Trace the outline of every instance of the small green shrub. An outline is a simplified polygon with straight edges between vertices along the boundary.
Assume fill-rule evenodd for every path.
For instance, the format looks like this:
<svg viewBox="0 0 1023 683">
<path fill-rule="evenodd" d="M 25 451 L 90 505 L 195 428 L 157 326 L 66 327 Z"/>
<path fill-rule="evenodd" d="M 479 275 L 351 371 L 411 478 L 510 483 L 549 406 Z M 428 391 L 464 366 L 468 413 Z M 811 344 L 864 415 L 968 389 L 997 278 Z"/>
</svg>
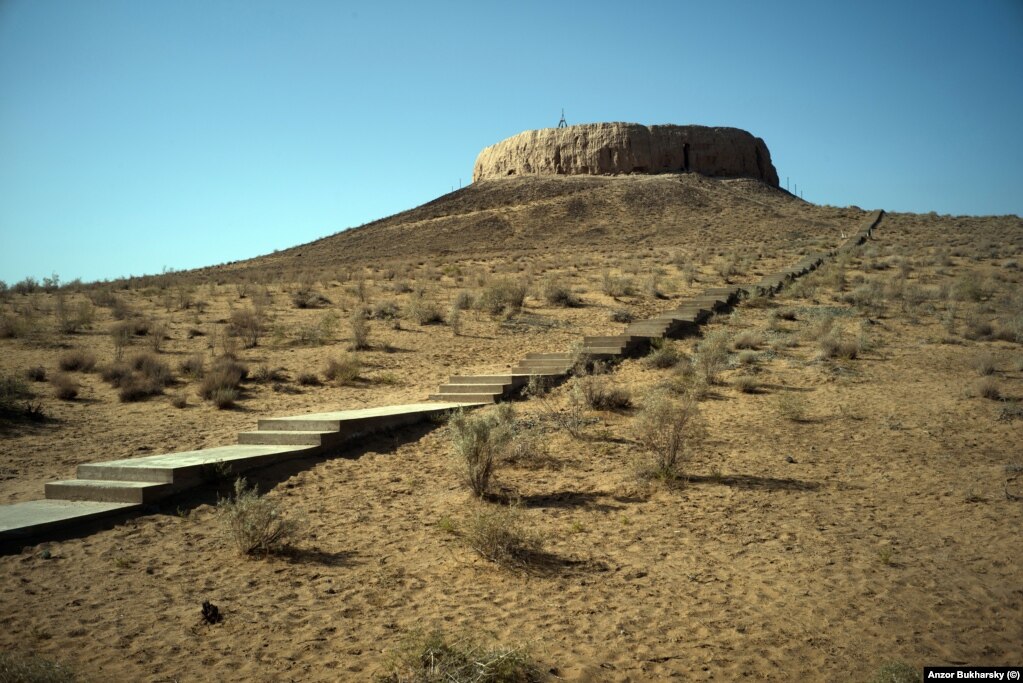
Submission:
<svg viewBox="0 0 1023 683">
<path fill-rule="evenodd" d="M 881 666 L 870 680 L 869 683 L 919 683 L 922 679 L 922 670 L 914 667 L 904 662 L 897 661 L 886 663 Z"/>
<path fill-rule="evenodd" d="M 292 520 L 286 519 L 278 508 L 271 500 L 259 495 L 258 487 L 248 488 L 245 479 L 240 478 L 235 481 L 233 498 L 218 500 L 217 510 L 233 541 L 243 555 L 267 555 L 284 550 L 297 533 L 298 525 Z"/>
<path fill-rule="evenodd" d="M 496 411 L 472 415 L 459 411 L 452 415 L 449 422 L 453 450 L 456 457 L 462 480 L 476 496 L 482 497 L 488 493 L 494 468 L 498 457 L 513 438 L 514 430 L 514 415 L 509 405 L 503 403 Z"/>
<path fill-rule="evenodd" d="M 647 454 L 647 460 L 639 471 L 642 476 L 653 477 L 668 482 L 682 481 L 685 477 L 685 466 L 702 434 L 702 428 L 698 423 L 699 411 L 696 401 L 691 398 L 673 399 L 660 393 L 648 396 L 634 420 L 632 426 L 633 434 Z"/>
</svg>

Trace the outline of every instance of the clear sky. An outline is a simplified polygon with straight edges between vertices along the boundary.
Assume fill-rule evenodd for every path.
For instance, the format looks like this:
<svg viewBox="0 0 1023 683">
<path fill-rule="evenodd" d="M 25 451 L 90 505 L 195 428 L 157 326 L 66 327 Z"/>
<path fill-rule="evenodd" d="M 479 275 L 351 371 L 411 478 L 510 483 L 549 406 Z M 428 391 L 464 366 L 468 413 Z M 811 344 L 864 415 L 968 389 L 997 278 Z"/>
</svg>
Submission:
<svg viewBox="0 0 1023 683">
<path fill-rule="evenodd" d="M 665 2 L 350 2 L 300 0 L 0 0 L 0 278 L 11 284 L 28 275 L 92 280 L 216 264 L 271 252 L 411 208 L 469 182 L 478 150 L 521 131 L 557 125 L 562 106 L 569 123 L 615 121 L 736 126 L 765 139 L 779 173 L 815 203 L 955 214 L 1023 214 L 1023 0 L 796 2 L 670 0 Z"/>
</svg>

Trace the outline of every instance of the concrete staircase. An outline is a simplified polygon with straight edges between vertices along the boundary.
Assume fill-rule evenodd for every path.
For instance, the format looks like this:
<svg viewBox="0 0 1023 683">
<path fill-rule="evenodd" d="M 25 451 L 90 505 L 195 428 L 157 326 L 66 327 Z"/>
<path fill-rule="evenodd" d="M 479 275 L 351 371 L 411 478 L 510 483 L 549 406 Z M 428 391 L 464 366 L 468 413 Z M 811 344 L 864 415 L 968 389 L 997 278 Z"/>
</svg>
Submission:
<svg viewBox="0 0 1023 683">
<path fill-rule="evenodd" d="M 258 420 L 257 430 L 238 434 L 238 444 L 216 448 L 79 465 L 76 479 L 45 483 L 45 499 L 0 507 L 0 541 L 30 537 L 49 530 L 66 528 L 105 516 L 123 514 L 209 480 L 337 448 L 346 441 L 371 432 L 410 424 L 455 410 L 486 405 L 514 396 L 535 376 L 558 378 L 566 376 L 582 359 L 609 360 L 644 352 L 654 339 L 687 337 L 699 333 L 699 327 L 715 313 L 727 310 L 746 297 L 772 295 L 794 279 L 814 270 L 830 257 L 865 243 L 884 213 L 876 210 L 836 251 L 805 256 L 788 269 L 765 276 L 757 283 L 710 288 L 672 310 L 627 325 L 620 335 L 583 337 L 581 347 L 569 352 L 529 353 L 506 373 L 492 375 L 454 375 L 423 403 L 275 418 Z"/>
</svg>

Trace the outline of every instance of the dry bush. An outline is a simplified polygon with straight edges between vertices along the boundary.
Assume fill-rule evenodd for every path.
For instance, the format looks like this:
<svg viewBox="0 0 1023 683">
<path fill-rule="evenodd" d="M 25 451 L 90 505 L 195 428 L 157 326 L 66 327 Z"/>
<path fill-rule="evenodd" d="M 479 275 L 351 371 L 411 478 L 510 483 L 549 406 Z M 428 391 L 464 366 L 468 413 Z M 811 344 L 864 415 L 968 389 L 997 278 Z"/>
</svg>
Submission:
<svg viewBox="0 0 1023 683">
<path fill-rule="evenodd" d="M 58 360 L 58 365 L 60 369 L 67 372 L 74 371 L 89 372 L 95 369 L 97 360 L 95 354 L 85 350 L 79 349 L 75 349 L 62 353 Z"/>
<path fill-rule="evenodd" d="M 130 367 L 148 380 L 161 386 L 167 386 L 173 382 L 173 375 L 168 365 L 152 354 L 144 354 L 134 355 L 129 362 Z"/>
<path fill-rule="evenodd" d="M 461 478 L 475 495 L 482 497 L 489 491 L 491 478 L 498 457 L 512 440 L 515 428 L 515 418 L 510 405 L 503 404 L 492 412 L 472 415 L 459 411 L 452 415 L 449 422 L 453 450 L 457 460 Z"/>
<path fill-rule="evenodd" d="M 463 290 L 457 294 L 451 304 L 453 309 L 462 310 L 469 310 L 473 305 L 473 300 L 472 295 L 468 292 Z"/>
<path fill-rule="evenodd" d="M 636 290 L 633 279 L 623 275 L 617 275 L 613 274 L 609 271 L 605 271 L 602 275 L 601 286 L 601 291 L 606 295 L 615 299 L 625 296 L 631 296 L 635 294 Z"/>
<path fill-rule="evenodd" d="M 229 334 L 241 338 L 246 348 L 256 347 L 263 332 L 264 324 L 263 317 L 260 312 L 252 308 L 234 310 L 231 314 L 229 326 Z"/>
<path fill-rule="evenodd" d="M 42 417 L 42 412 L 39 407 L 33 405 L 29 402 L 33 395 L 24 379 L 13 374 L 0 374 L 0 418 L 38 417 Z"/>
<path fill-rule="evenodd" d="M 587 375 L 585 376 L 577 377 L 573 383 L 571 394 L 572 400 L 578 405 L 583 405 L 595 410 L 614 411 L 626 410 L 632 407 L 631 395 L 627 389 L 612 382 L 606 375 Z"/>
<path fill-rule="evenodd" d="M 520 311 L 523 305 L 527 291 L 525 284 L 509 279 L 502 279 L 489 283 L 482 291 L 476 301 L 477 308 L 494 316 L 502 314 L 511 315 Z"/>
<path fill-rule="evenodd" d="M 73 334 L 79 332 L 83 329 L 91 327 L 94 319 L 94 309 L 89 301 L 79 301 L 73 307 L 67 303 L 63 293 L 59 293 L 56 298 L 55 307 L 55 314 L 57 321 L 57 329 L 64 334 Z"/>
<path fill-rule="evenodd" d="M 73 400 L 79 395 L 79 385 L 74 379 L 67 375 L 63 374 L 56 374 L 50 378 L 50 383 L 53 387 L 55 396 L 62 400 Z"/>
<path fill-rule="evenodd" d="M 298 375 L 297 382 L 302 386 L 318 386 L 322 384 L 318 376 L 314 373 L 305 372 Z"/>
<path fill-rule="evenodd" d="M 346 385 L 351 384 L 360 379 L 362 368 L 362 364 L 358 357 L 353 354 L 344 354 L 338 358 L 330 359 L 323 373 L 324 377 L 329 381 L 336 382 L 341 385 Z"/>
<path fill-rule="evenodd" d="M 1001 399 L 1001 391 L 998 382 L 994 377 L 988 376 L 980 379 L 975 382 L 973 386 L 973 394 L 976 396 L 993 400 L 997 400 Z"/>
<path fill-rule="evenodd" d="M 759 383 L 755 377 L 751 375 L 739 375 L 733 379 L 733 386 L 740 392 L 748 394 L 753 394 L 759 392 Z"/>
<path fill-rule="evenodd" d="M 990 297 L 993 293 L 993 289 L 990 282 L 986 282 L 981 274 L 976 271 L 968 271 L 957 278 L 952 287 L 951 294 L 954 298 L 960 301 L 971 301 L 978 302 Z"/>
<path fill-rule="evenodd" d="M 780 392 L 775 400 L 775 410 L 784 418 L 794 422 L 806 422 L 808 406 L 804 397 L 797 393 L 789 392 Z"/>
<path fill-rule="evenodd" d="M 974 370 L 980 375 L 985 376 L 994 374 L 996 370 L 996 361 L 994 355 L 989 352 L 982 352 L 973 358 L 971 364 Z"/>
<path fill-rule="evenodd" d="M 282 369 L 278 368 L 273 368 L 267 365 L 259 365 L 252 374 L 251 377 L 254 382 L 263 384 L 275 382 L 282 382 L 288 380 Z"/>
<path fill-rule="evenodd" d="M 648 367 L 656 369 L 666 369 L 674 367 L 686 358 L 675 344 L 661 340 L 654 340 L 652 344 L 652 351 L 646 356 L 645 362 Z"/>
<path fill-rule="evenodd" d="M 35 328 L 35 322 L 30 314 L 21 312 L 14 313 L 0 313 L 0 339 L 26 338 Z"/>
<path fill-rule="evenodd" d="M 628 324 L 636 320 L 634 315 L 630 310 L 618 308 L 620 309 L 613 309 L 608 316 L 611 322 Z"/>
<path fill-rule="evenodd" d="M 463 538 L 466 544 L 485 559 L 508 569 L 528 569 L 543 546 L 543 538 L 530 526 L 519 508 L 512 506 L 494 506 L 479 504 L 474 507 L 464 524 Z"/>
<path fill-rule="evenodd" d="M 735 338 L 733 344 L 735 349 L 739 350 L 744 349 L 756 349 L 764 343 L 763 335 L 758 332 L 751 330 L 746 330 L 738 334 Z"/>
<path fill-rule="evenodd" d="M 173 397 L 171 401 L 172 406 L 178 409 L 183 409 L 187 407 L 188 403 L 186 395 L 181 394 Z"/>
<path fill-rule="evenodd" d="M 165 324 L 161 323 L 152 323 L 150 327 L 146 338 L 151 349 L 155 354 L 161 351 L 163 341 L 168 338 L 167 328 Z"/>
<path fill-rule="evenodd" d="M 550 305 L 564 307 L 574 307 L 580 305 L 579 299 L 574 295 L 569 287 L 565 285 L 557 278 L 552 276 L 546 278 L 542 281 L 540 289 L 542 298 Z"/>
<path fill-rule="evenodd" d="M 38 656 L 0 652 L 0 683 L 74 683 L 79 680 L 74 671 L 58 663 Z"/>
<path fill-rule="evenodd" d="M 295 307 L 299 309 L 309 309 L 320 308 L 330 304 L 330 301 L 320 293 L 308 288 L 301 288 L 292 293 L 292 302 Z"/>
<path fill-rule="evenodd" d="M 988 340 L 994 335 L 994 327 L 991 321 L 980 317 L 979 313 L 975 311 L 971 311 L 965 316 L 963 336 L 968 339 L 973 340 Z"/>
<path fill-rule="evenodd" d="M 26 376 L 29 380 L 37 382 L 42 382 L 46 380 L 47 376 L 46 369 L 42 366 L 35 366 L 26 370 Z"/>
<path fill-rule="evenodd" d="M 462 310 L 454 305 L 452 305 L 448 313 L 447 322 L 454 336 L 459 336 L 461 332 Z"/>
<path fill-rule="evenodd" d="M 843 339 L 839 333 L 835 331 L 820 339 L 818 343 L 819 349 L 818 354 L 818 358 L 822 359 L 833 358 L 840 358 L 850 360 L 856 359 L 861 350 L 859 341 L 855 340 Z"/>
<path fill-rule="evenodd" d="M 214 403 L 218 408 L 223 409 L 233 407 L 240 394 L 240 385 L 248 376 L 248 368 L 229 356 L 223 356 L 215 360 L 210 370 L 204 377 L 198 390 L 200 397 Z"/>
<path fill-rule="evenodd" d="M 196 380 L 202 379 L 205 374 L 205 362 L 202 354 L 194 354 L 180 362 L 178 367 L 180 372 L 185 376 L 191 379 Z"/>
<path fill-rule="evenodd" d="M 297 533 L 299 525 L 293 520 L 286 519 L 276 505 L 265 497 L 259 495 L 257 487 L 248 488 L 245 479 L 240 478 L 235 481 L 233 498 L 218 500 L 217 510 L 232 539 L 243 555 L 267 555 L 284 550 Z"/>
<path fill-rule="evenodd" d="M 421 325 L 437 324 L 443 322 L 443 315 L 438 305 L 425 299 L 422 295 L 414 295 L 410 300 L 407 307 L 407 313 L 409 318 Z"/>
<path fill-rule="evenodd" d="M 757 352 L 750 350 L 744 350 L 737 355 L 737 360 L 740 365 L 747 366 L 755 365 L 759 359 L 759 355 Z"/>
<path fill-rule="evenodd" d="M 353 351 L 370 349 L 370 328 L 363 311 L 357 309 L 352 312 L 349 321 L 352 337 L 352 341 L 349 348 Z"/>
<path fill-rule="evenodd" d="M 640 475 L 660 479 L 667 482 L 682 481 L 685 477 L 685 466 L 702 436 L 703 431 L 699 421 L 699 411 L 696 401 L 691 398 L 674 399 L 662 394 L 653 394 L 648 397 L 634 419 L 632 426 L 632 432 L 647 454 L 647 459 L 640 468 Z"/>
<path fill-rule="evenodd" d="M 900 661 L 884 663 L 877 671 L 868 683 L 919 683 L 921 679 L 921 670 L 909 664 Z"/>
<path fill-rule="evenodd" d="M 427 634 L 418 632 L 410 635 L 392 656 L 388 674 L 379 679 L 381 683 L 534 683 L 547 678 L 523 649 L 484 645 L 468 637 L 450 642 L 438 631 Z"/>
<path fill-rule="evenodd" d="M 695 367 L 709 385 L 716 383 L 718 375 L 727 365 L 729 354 L 729 344 L 728 333 L 724 330 L 718 330 L 708 334 L 699 342 L 695 359 Z"/>
<path fill-rule="evenodd" d="M 392 300 L 384 300 L 376 303 L 372 310 L 372 317 L 377 320 L 393 320 L 399 317 L 400 310 L 398 304 Z"/>
</svg>

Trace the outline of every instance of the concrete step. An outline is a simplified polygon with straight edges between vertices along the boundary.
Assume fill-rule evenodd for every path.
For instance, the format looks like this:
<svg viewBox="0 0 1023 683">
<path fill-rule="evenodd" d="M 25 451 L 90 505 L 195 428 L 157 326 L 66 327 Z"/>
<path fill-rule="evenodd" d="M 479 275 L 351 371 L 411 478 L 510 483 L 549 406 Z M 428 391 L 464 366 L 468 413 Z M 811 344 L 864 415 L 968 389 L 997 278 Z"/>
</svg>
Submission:
<svg viewBox="0 0 1023 683">
<path fill-rule="evenodd" d="M 504 374 L 502 375 L 486 375 L 466 376 L 458 375 L 449 377 L 449 384 L 488 384 L 495 385 L 499 384 L 507 388 L 520 386 L 523 383 L 520 377 L 517 377 L 511 374 Z"/>
<path fill-rule="evenodd" d="M 496 402 L 494 395 L 488 394 L 448 394 L 432 394 L 428 396 L 428 400 L 433 401 L 441 401 L 458 404 L 460 404 L 454 407 L 461 407 L 465 405 L 491 404 Z"/>
<path fill-rule="evenodd" d="M 535 360 L 551 360 L 574 361 L 576 354 L 569 352 L 563 352 L 559 353 L 527 353 L 524 359 Z"/>
<path fill-rule="evenodd" d="M 571 368 L 575 361 L 557 360 L 533 359 L 523 359 L 517 363 L 516 367 L 523 368 L 560 368 L 558 367 Z"/>
<path fill-rule="evenodd" d="M 97 519 L 125 515 L 141 508 L 139 504 L 86 501 L 52 500 L 44 499 L 0 506 L 0 541 L 10 541 L 26 539 L 46 532 L 83 525 Z"/>
<path fill-rule="evenodd" d="M 460 394 L 475 393 L 497 395 L 503 395 L 510 385 L 498 384 L 460 383 L 448 383 L 439 387 L 439 394 L 450 393 Z"/>
<path fill-rule="evenodd" d="M 229 468 L 234 473 L 275 463 L 301 455 L 314 452 L 315 448 L 307 446 L 232 445 L 197 451 L 182 452 L 79 465 L 77 469 L 78 480 L 112 480 L 128 482 L 158 483 L 173 484 L 175 490 L 208 480 L 212 468 Z"/>
<path fill-rule="evenodd" d="M 583 345 L 600 345 L 615 346 L 621 344 L 627 344 L 640 341 L 638 337 L 627 335 L 616 335 L 612 336 L 583 336 Z"/>
<path fill-rule="evenodd" d="M 88 501 L 112 503 L 145 504 L 155 502 L 169 494 L 172 488 L 169 484 L 152 482 L 97 480 L 85 480 L 76 479 L 45 483 L 45 498 L 52 500 Z"/>
<path fill-rule="evenodd" d="M 258 423 L 258 431 L 337 431 L 349 438 L 371 432 L 415 423 L 442 414 L 447 410 L 461 407 L 461 404 L 445 407 L 442 403 L 430 402 L 341 411 L 284 417 L 260 419 Z"/>
<path fill-rule="evenodd" d="M 238 443 L 242 445 L 272 445 L 321 447 L 335 445 L 343 440 L 342 434 L 335 431 L 296 431 L 274 430 L 242 432 L 238 434 Z"/>
<path fill-rule="evenodd" d="M 590 357 L 613 356 L 625 355 L 626 349 L 624 346 L 620 347 L 592 347 L 584 346 L 580 351 L 580 353 Z"/>
</svg>

